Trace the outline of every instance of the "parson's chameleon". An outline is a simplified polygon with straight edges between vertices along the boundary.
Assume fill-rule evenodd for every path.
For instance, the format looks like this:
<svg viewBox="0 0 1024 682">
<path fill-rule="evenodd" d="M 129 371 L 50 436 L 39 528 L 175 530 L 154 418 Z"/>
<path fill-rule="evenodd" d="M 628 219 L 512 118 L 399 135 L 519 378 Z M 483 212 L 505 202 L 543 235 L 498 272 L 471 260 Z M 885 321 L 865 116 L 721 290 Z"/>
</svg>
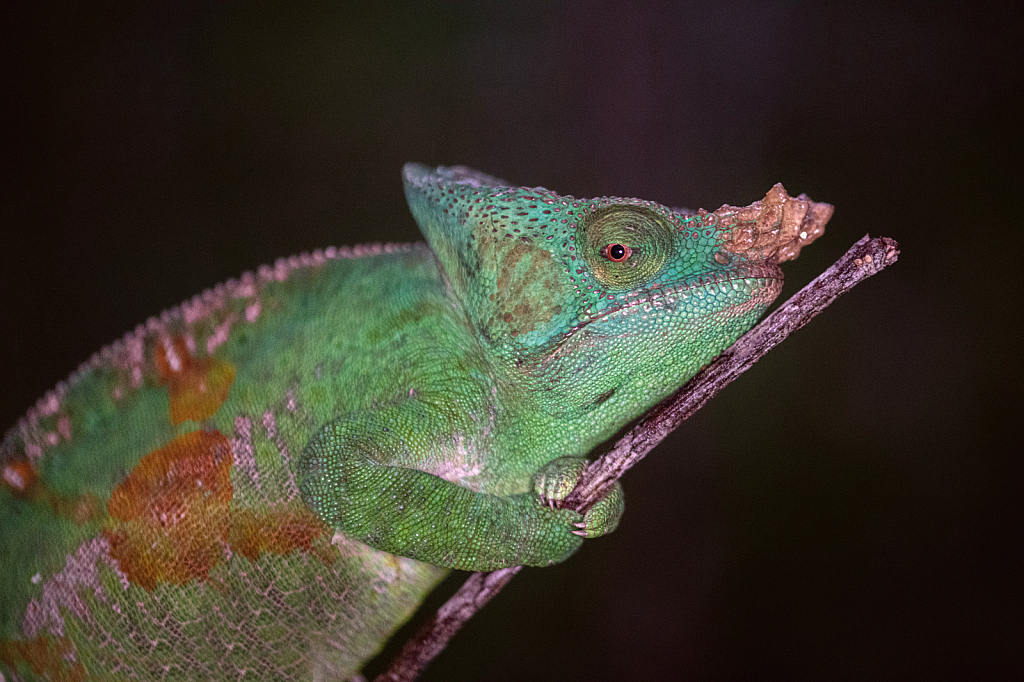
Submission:
<svg viewBox="0 0 1024 682">
<path fill-rule="evenodd" d="M 632 198 L 575 199 L 542 189 L 516 187 L 464 167 L 436 168 L 411 163 L 404 168 L 405 195 L 428 244 L 328 249 L 287 259 L 221 285 L 148 322 L 98 353 L 36 404 L 6 435 L 0 448 L 0 565 L 3 571 L 0 670 L 11 679 L 185 680 L 346 679 L 378 650 L 449 568 L 480 570 L 523 564 L 542 566 L 565 560 L 588 538 L 614 530 L 624 505 L 618 487 L 584 516 L 550 503 L 569 494 L 589 451 L 667 396 L 754 324 L 782 287 L 780 264 L 821 233 L 832 207 L 787 194 L 780 184 L 749 207 L 687 212 Z"/>
</svg>

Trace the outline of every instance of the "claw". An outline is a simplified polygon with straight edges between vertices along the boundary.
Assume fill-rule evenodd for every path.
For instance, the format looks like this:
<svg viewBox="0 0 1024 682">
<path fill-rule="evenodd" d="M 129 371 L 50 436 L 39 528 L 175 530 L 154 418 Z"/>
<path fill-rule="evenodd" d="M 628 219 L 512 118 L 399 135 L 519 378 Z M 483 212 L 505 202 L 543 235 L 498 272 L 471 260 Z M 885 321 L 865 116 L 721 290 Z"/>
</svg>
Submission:
<svg viewBox="0 0 1024 682">
<path fill-rule="evenodd" d="M 586 539 L 588 533 L 584 530 L 574 530 L 570 532 Z"/>
<path fill-rule="evenodd" d="M 584 521 L 580 521 L 582 522 L 577 522 L 573 523 L 574 526 L 579 529 L 585 529 L 587 525 L 588 524 Z"/>
</svg>

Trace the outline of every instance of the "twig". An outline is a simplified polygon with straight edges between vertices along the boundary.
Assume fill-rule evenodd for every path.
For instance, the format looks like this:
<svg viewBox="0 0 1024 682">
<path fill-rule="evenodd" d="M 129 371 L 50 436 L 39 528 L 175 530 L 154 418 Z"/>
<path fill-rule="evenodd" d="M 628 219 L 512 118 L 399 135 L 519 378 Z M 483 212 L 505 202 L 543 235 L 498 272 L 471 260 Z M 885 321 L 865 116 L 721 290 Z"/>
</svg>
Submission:
<svg viewBox="0 0 1024 682">
<path fill-rule="evenodd" d="M 706 402 L 750 367 L 770 349 L 809 321 L 852 287 L 896 261 L 899 254 L 899 245 L 892 238 L 864 236 L 840 259 L 737 341 L 670 397 L 657 406 L 610 450 L 587 468 L 573 492 L 559 506 L 583 511 L 598 500 L 620 477 Z M 491 572 L 476 572 L 405 645 L 388 670 L 376 678 L 375 682 L 411 682 L 444 647 L 457 630 L 504 586 L 522 567 L 518 566 Z"/>
</svg>

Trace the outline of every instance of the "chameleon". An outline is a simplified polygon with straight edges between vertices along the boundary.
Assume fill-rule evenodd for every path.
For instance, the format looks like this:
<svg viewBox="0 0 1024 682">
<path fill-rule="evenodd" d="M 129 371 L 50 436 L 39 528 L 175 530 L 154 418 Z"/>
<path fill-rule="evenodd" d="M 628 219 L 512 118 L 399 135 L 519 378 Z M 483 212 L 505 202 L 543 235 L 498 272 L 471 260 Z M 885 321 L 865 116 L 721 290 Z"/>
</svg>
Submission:
<svg viewBox="0 0 1024 682">
<path fill-rule="evenodd" d="M 749 206 L 689 211 L 631 198 L 576 199 L 541 188 L 518 187 L 462 166 L 432 168 L 411 162 L 403 170 L 406 199 L 427 243 L 330 248 L 285 259 L 222 284 L 139 326 L 92 357 L 46 395 L 6 433 L 0 447 L 0 559 L 4 580 L 0 608 L 0 668 L 3 680 L 351 680 L 450 569 L 488 570 L 517 565 L 544 566 L 564 561 L 585 541 L 614 530 L 625 506 L 618 485 L 584 514 L 559 507 L 586 465 L 585 455 L 666 398 L 756 322 L 783 287 L 781 264 L 821 234 L 833 207 L 787 193 L 780 183 Z"/>
</svg>

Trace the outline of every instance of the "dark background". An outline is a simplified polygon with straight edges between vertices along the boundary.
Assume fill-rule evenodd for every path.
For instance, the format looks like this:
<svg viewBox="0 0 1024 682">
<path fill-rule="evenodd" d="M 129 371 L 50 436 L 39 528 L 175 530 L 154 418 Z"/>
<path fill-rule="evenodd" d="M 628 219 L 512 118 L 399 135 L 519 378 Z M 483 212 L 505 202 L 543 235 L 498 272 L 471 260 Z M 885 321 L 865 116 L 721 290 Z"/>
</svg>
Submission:
<svg viewBox="0 0 1024 682">
<path fill-rule="evenodd" d="M 72 9 L 57 3 L 25 3 L 6 17 L 2 215 L 0 219 L 0 422 L 4 427 L 93 352 L 150 316 L 216 283 L 282 256 L 323 246 L 419 238 L 399 183 L 401 163 L 466 164 L 519 183 L 582 196 L 621 195 L 708 209 L 758 200 L 775 181 L 837 206 L 825 236 L 787 266 L 787 298 L 866 233 L 895 237 L 903 248 L 899 263 L 865 283 L 779 347 L 692 419 L 624 479 L 629 510 L 618 533 L 591 543 L 563 566 L 525 571 L 460 633 L 423 679 L 975 679 L 1024 675 L 1020 414 L 1020 172 L 1022 35 L 1007 11 L 970 4 L 813 3 L 356 3 L 121 3 Z"/>
</svg>

